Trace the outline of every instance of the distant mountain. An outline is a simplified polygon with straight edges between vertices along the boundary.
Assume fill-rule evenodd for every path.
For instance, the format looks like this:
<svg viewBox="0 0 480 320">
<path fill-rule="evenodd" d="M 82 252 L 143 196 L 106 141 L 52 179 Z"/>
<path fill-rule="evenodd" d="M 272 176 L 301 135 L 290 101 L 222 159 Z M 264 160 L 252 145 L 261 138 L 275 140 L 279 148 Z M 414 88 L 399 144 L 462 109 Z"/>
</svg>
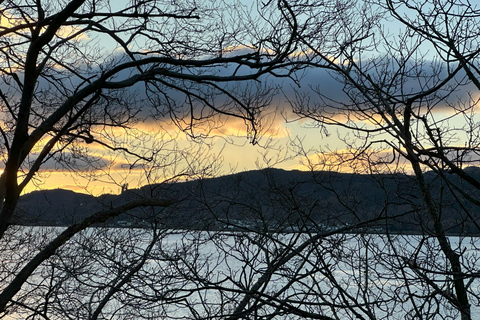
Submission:
<svg viewBox="0 0 480 320">
<path fill-rule="evenodd" d="M 35 191 L 21 197 L 17 210 L 17 214 L 15 218 L 15 223 L 31 225 L 65 225 L 82 220 L 89 215 L 103 207 L 94 196 L 61 189 L 51 190 Z"/>
<path fill-rule="evenodd" d="M 279 169 L 264 169 L 233 174 L 209 179 L 144 186 L 139 189 L 128 190 L 119 195 L 104 195 L 96 197 L 65 190 L 55 190 L 35 191 L 20 198 L 15 223 L 31 225 L 68 225 L 84 218 L 99 210 L 117 206 L 140 197 L 159 197 L 174 200 L 175 204 L 168 208 L 138 208 L 109 221 L 109 225 L 124 226 L 146 226 L 154 220 L 168 228 L 197 228 L 201 229 L 238 228 L 257 228 L 281 230 L 299 230 L 303 228 L 331 229 L 355 224 L 361 221 L 375 221 L 364 227 L 370 230 L 417 232 L 431 228 L 417 185 L 413 177 L 406 175 L 367 175 L 325 172 L 286 171 Z M 464 224 L 465 212 L 461 207 L 466 208 L 470 219 L 480 219 L 480 209 L 464 199 L 456 199 L 448 194 L 435 173 L 427 173 L 427 181 L 434 196 L 443 201 L 443 219 L 450 232 L 468 231 L 476 234 L 480 232 L 472 223 Z M 464 183 L 457 176 L 446 173 L 453 183 L 478 199 L 478 192 Z M 480 168 L 467 168 L 469 174 L 480 179 Z"/>
</svg>

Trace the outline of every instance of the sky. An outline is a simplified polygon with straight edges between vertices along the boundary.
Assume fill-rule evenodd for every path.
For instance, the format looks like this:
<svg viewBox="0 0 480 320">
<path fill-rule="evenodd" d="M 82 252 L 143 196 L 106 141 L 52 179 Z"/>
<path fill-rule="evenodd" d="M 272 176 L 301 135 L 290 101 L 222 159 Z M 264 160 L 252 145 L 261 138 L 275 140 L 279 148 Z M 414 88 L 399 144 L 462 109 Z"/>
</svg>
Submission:
<svg viewBox="0 0 480 320">
<path fill-rule="evenodd" d="M 271 167 L 281 168 L 287 170 L 307 170 L 304 156 L 297 154 L 300 143 L 308 154 L 312 154 L 311 150 L 316 149 L 322 146 L 333 151 L 341 147 L 341 143 L 336 133 L 338 129 L 333 129 L 332 134 L 325 135 L 323 131 L 311 125 L 311 121 L 300 119 L 292 112 L 288 99 L 292 99 L 291 83 L 282 84 L 286 81 L 275 79 L 284 91 L 276 94 L 267 110 L 264 119 L 265 126 L 254 146 L 243 119 L 223 118 L 222 126 L 211 132 L 206 139 L 192 139 L 180 130 L 167 118 L 156 121 L 148 119 L 136 125 L 136 129 L 145 133 L 149 140 L 145 144 L 145 149 L 139 154 L 150 154 L 148 149 L 154 142 L 157 146 L 162 145 L 162 153 L 156 156 L 156 166 L 163 167 L 152 176 L 147 178 L 148 165 L 132 165 L 120 155 L 110 155 L 103 152 L 104 148 L 95 143 L 83 144 L 91 156 L 99 159 L 99 170 L 94 170 L 79 159 L 75 159 L 77 168 L 85 167 L 83 171 L 70 172 L 67 168 L 62 168 L 53 160 L 46 162 L 33 184 L 26 188 L 27 193 L 33 190 L 62 188 L 96 195 L 104 193 L 119 193 L 125 184 L 132 188 L 170 178 L 185 171 L 200 172 L 195 178 L 205 175 L 206 177 Z M 325 88 L 337 96 L 341 95 L 341 86 L 327 80 L 329 76 L 324 71 L 305 78 L 307 83 L 326 83 Z M 125 139 L 125 143 L 130 147 L 134 146 L 124 132 L 117 132 L 119 139 Z M 299 90 L 309 90 L 307 84 L 305 89 L 297 88 Z M 205 166 L 209 170 L 202 170 Z"/>
<path fill-rule="evenodd" d="M 312 90 L 317 88 L 330 98 L 347 102 L 343 88 L 343 84 L 334 79 L 330 73 L 320 69 L 313 69 L 304 72 L 298 83 L 294 83 L 286 78 L 265 78 L 260 81 L 279 88 L 265 111 L 264 126 L 258 141 L 254 146 L 242 120 L 230 118 L 218 118 L 218 123 L 223 125 L 210 132 L 206 139 L 191 139 L 174 125 L 167 116 L 153 121 L 146 113 L 143 120 L 133 126 L 132 132 L 116 131 L 97 133 L 96 138 L 102 139 L 101 134 L 113 136 L 139 154 L 152 156 L 153 162 L 136 162 L 133 157 L 108 153 L 98 144 L 80 144 L 80 148 L 94 160 L 95 167 L 87 165 L 67 152 L 62 155 L 76 165 L 77 170 L 73 172 L 67 167 L 62 167 L 52 160 L 45 163 L 33 182 L 24 191 L 28 192 L 39 189 L 52 189 L 59 188 L 97 195 L 104 193 L 119 193 L 124 185 L 133 188 L 146 184 L 156 183 L 177 177 L 182 180 L 186 177 L 185 173 L 195 173 L 189 178 L 208 177 L 268 167 L 274 167 L 289 170 L 309 170 L 308 164 L 322 163 L 314 169 L 328 169 L 349 172 L 353 171 L 352 167 L 337 165 L 339 157 L 351 157 L 351 148 L 362 144 L 363 136 L 358 136 L 342 127 L 330 127 L 326 129 L 309 120 L 301 119 L 293 112 L 289 101 L 295 101 L 296 93 L 306 94 L 312 104 L 321 102 L 320 96 Z M 82 35 L 77 41 L 101 46 L 106 54 L 122 56 L 122 52 L 112 41 L 101 38 L 90 39 L 88 35 Z M 384 24 L 385 30 L 393 39 L 396 34 L 402 34 L 402 26 L 389 20 Z M 455 96 L 467 101 L 472 99 L 466 94 L 473 89 L 467 86 L 456 92 Z M 448 108 L 439 107 L 436 113 L 443 118 L 448 118 Z M 433 57 L 431 48 L 425 46 L 423 58 L 428 60 Z M 444 126 L 462 126 L 461 121 L 457 124 L 451 119 L 445 121 Z M 149 151 L 153 145 L 160 150 L 157 154 L 150 155 Z M 366 57 L 374 55 L 382 56 L 382 51 L 365 53 Z M 412 88 L 418 87 L 419 83 L 411 83 Z M 122 2 L 113 2 L 117 7 Z M 62 30 L 67 34 L 73 30 Z M 357 124 L 369 126 L 364 124 L 357 120 Z M 204 133 L 200 128 L 197 133 Z M 464 143 L 460 137 L 459 144 Z"/>
<path fill-rule="evenodd" d="M 339 127 L 328 127 L 326 131 L 307 119 L 301 119 L 293 113 L 290 105 L 287 100 L 293 98 L 292 92 L 286 89 L 292 85 L 288 83 L 282 86 L 285 90 L 277 94 L 269 107 L 265 121 L 267 125 L 260 137 L 257 144 L 253 145 L 248 137 L 245 123 L 237 119 L 224 119 L 223 126 L 213 131 L 204 139 L 191 139 L 166 118 L 156 121 L 145 121 L 137 124 L 137 129 L 145 133 L 148 138 L 144 146 L 145 153 L 140 150 L 139 154 L 148 154 L 150 145 L 161 146 L 161 152 L 155 156 L 154 169 L 147 163 L 139 164 L 133 163 L 131 157 L 124 158 L 120 155 L 106 155 L 100 145 L 85 144 L 89 154 L 99 159 L 98 171 L 86 166 L 84 171 L 72 173 L 59 167 L 55 162 L 46 163 L 35 182 L 26 192 L 38 189 L 52 189 L 59 188 L 97 195 L 105 193 L 120 193 L 124 184 L 133 189 L 146 184 L 160 182 L 188 172 L 195 174 L 187 178 L 210 177 L 269 167 L 273 167 L 288 170 L 310 170 L 309 165 L 321 164 L 313 168 L 317 170 L 333 170 L 345 172 L 354 172 L 352 167 L 338 164 L 341 157 L 352 158 L 352 153 L 345 141 L 358 145 L 362 145 L 362 139 L 349 130 Z M 305 86 L 296 89 L 310 91 L 308 84 L 319 85 L 322 91 L 337 99 L 342 96 L 342 85 L 333 81 L 327 71 L 313 70 L 304 78 Z M 441 119 L 447 119 L 451 113 L 448 108 L 438 108 L 436 115 Z M 455 132 L 454 127 L 464 125 L 461 121 L 457 124 L 451 120 L 445 124 Z M 119 139 L 125 139 L 126 144 L 133 147 L 126 135 L 119 131 Z M 461 140 L 456 143 L 461 144 L 467 139 L 456 133 L 456 137 Z M 82 167 L 82 163 L 77 160 L 77 167 Z M 315 103 L 316 95 L 310 92 Z M 178 179 L 182 180 L 187 177 L 181 175 Z M 457 96 L 461 96 L 463 92 L 457 92 Z"/>
</svg>

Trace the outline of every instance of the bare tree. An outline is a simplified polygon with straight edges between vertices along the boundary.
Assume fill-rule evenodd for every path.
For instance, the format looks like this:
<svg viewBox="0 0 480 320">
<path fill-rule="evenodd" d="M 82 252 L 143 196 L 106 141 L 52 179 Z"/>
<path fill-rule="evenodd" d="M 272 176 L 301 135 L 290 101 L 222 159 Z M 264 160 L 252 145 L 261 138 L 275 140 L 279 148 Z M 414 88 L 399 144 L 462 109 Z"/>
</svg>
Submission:
<svg viewBox="0 0 480 320">
<path fill-rule="evenodd" d="M 135 313 L 133 301 L 148 290 L 158 300 L 169 300 L 168 293 L 141 283 L 146 279 L 156 282 L 154 272 L 161 272 L 168 287 L 169 275 L 159 263 L 155 269 L 145 269 L 160 239 L 160 227 L 154 227 L 142 244 L 122 247 L 122 261 L 113 260 L 108 273 L 89 277 L 96 284 L 84 282 L 93 269 L 86 268 L 115 259 L 120 240 L 105 251 L 95 249 L 101 242 L 86 244 L 92 236 L 101 241 L 101 235 L 88 234 L 87 228 L 139 207 L 170 207 L 175 201 L 163 198 L 139 197 L 117 207 L 108 208 L 72 225 L 42 244 L 11 225 L 21 192 L 49 162 L 79 175 L 84 170 L 108 168 L 108 161 L 91 154 L 92 146 L 103 149 L 100 155 L 115 154 L 133 167 L 151 168 L 149 182 L 157 182 L 151 170 L 165 168 L 176 150 L 146 134 L 142 134 L 137 124 L 146 121 L 160 126 L 167 118 L 192 137 L 203 135 L 215 126 L 218 115 L 243 119 L 254 143 L 263 130 L 260 116 L 273 90 L 254 81 L 269 76 L 288 77 L 298 64 L 296 55 L 298 26 L 296 18 L 286 1 L 247 6 L 240 3 L 216 2 L 125 1 L 27 1 L 3 1 L 0 16 L 1 85 L 0 90 L 2 117 L 0 129 L 4 159 L 4 170 L 0 177 L 0 193 L 2 202 L 0 214 L 0 238 L 7 254 L 14 249 L 25 254 L 25 258 L 2 264 L 2 282 L 0 296 L 1 313 L 16 312 L 47 318 L 52 315 L 97 318 L 104 312 L 126 318 Z M 119 300 L 124 307 L 105 310 L 104 306 L 121 292 L 125 295 Z M 72 241 L 79 241 L 79 248 L 89 246 L 86 254 L 72 255 Z M 130 235 L 125 238 L 142 242 L 141 236 Z M 95 260 L 88 256 L 102 252 Z M 9 242 L 18 244 L 17 249 L 10 247 Z M 85 294 L 85 301 L 74 294 Z M 123 289 L 127 283 L 133 291 Z M 166 256 L 165 261 L 176 260 Z M 167 290 L 175 291 L 175 285 Z"/>
<path fill-rule="evenodd" d="M 153 2 L 130 3 L 116 10 L 104 2 L 87 4 L 83 0 L 64 4 L 27 3 L 23 5 L 4 3 L 3 20 L 7 22 L 2 31 L 3 43 L 3 67 L 4 87 L 2 93 L 6 125 L 3 130 L 5 152 L 9 153 L 2 179 L 2 188 L 5 200 L 2 209 L 2 233 L 6 228 L 16 206 L 18 196 L 46 160 L 57 153 L 70 151 L 81 142 L 88 144 L 94 142 L 112 150 L 117 150 L 148 160 L 148 155 L 136 153 L 110 140 L 107 129 L 114 127 L 124 128 L 145 116 L 162 117 L 170 115 L 182 128 L 193 132 L 195 123 L 203 121 L 216 112 L 245 119 L 254 135 L 259 130 L 257 116 L 263 106 L 249 105 L 250 99 L 236 98 L 223 83 L 257 78 L 289 63 L 286 59 L 295 49 L 294 36 L 296 32 L 283 18 L 265 38 L 253 39 L 257 32 L 234 15 L 242 13 L 240 8 L 229 16 L 225 11 L 235 9 L 224 5 L 213 9 L 189 4 L 174 6 Z M 119 89 L 131 87 L 138 83 L 145 83 L 143 96 L 118 94 Z M 112 52 L 106 52 L 94 44 L 101 41 L 112 41 L 116 49 Z M 31 160 L 27 157 L 35 150 L 38 156 Z M 245 35 L 240 40 L 237 35 L 240 28 Z M 235 48 L 245 47 L 244 52 L 236 53 Z M 226 19 L 240 21 L 231 26 Z M 218 102 L 212 99 L 218 95 L 223 96 Z M 16 177 L 21 168 L 25 176 Z M 141 105 L 150 105 L 151 112 Z M 216 27 L 225 24 L 224 29 Z"/>
<path fill-rule="evenodd" d="M 335 152 L 319 150 L 313 157 L 298 145 L 314 175 L 304 181 L 286 184 L 270 179 L 266 170 L 263 186 L 256 179 L 249 185 L 243 176 L 240 188 L 228 184 L 229 196 L 205 193 L 204 201 L 209 208 L 224 209 L 217 219 L 238 233 L 233 237 L 215 237 L 220 257 L 212 257 L 225 263 L 226 267 L 217 276 L 199 275 L 195 280 L 217 294 L 220 303 L 214 316 L 236 319 L 246 318 L 267 319 L 287 317 L 322 319 L 385 319 L 396 318 L 427 319 L 475 318 L 472 306 L 478 307 L 478 216 L 478 123 L 478 7 L 468 2 L 369 1 L 342 11 L 340 6 L 329 31 L 336 30 L 330 38 L 318 30 L 319 25 L 329 23 L 314 8 L 298 36 L 304 59 L 316 72 L 341 85 L 341 96 L 309 82 L 313 97 L 299 88 L 291 101 L 295 114 L 312 121 L 312 125 L 326 135 L 338 127 L 344 148 Z M 353 171 L 350 183 L 342 186 L 335 182 L 341 174 L 317 172 L 331 169 Z M 322 194 L 301 192 L 301 186 L 313 180 Z M 393 21 L 401 26 L 400 33 L 389 32 L 384 23 Z M 377 202 L 367 194 L 366 188 L 378 195 Z M 251 216 L 247 225 L 240 217 Z"/>
<path fill-rule="evenodd" d="M 381 22 L 368 26 L 359 17 L 357 21 L 365 26 L 365 36 L 359 40 L 348 40 L 354 34 L 350 25 L 344 24 L 339 50 L 325 53 L 320 45 L 324 39 L 303 38 L 303 43 L 312 54 L 311 65 L 331 70 L 330 75 L 343 85 L 343 98 L 331 96 L 320 86 L 311 88 L 318 93 L 318 101 L 300 95 L 293 105 L 296 113 L 313 121 L 315 125 L 328 131 L 331 125 L 350 133 L 343 136 L 346 152 L 335 156 L 344 165 L 351 163 L 354 170 L 360 173 L 410 173 L 418 191 L 405 199 L 411 205 L 407 212 L 422 226 L 422 236 L 413 252 L 400 250 L 392 243 L 392 265 L 401 275 L 402 285 L 416 288 L 415 283 L 421 283 L 425 289 L 420 294 L 412 289 L 406 295 L 412 316 L 429 318 L 438 312 L 445 314 L 451 307 L 465 319 L 471 319 L 471 304 L 478 295 L 470 286 L 477 277 L 477 267 L 471 264 L 466 242 L 455 243 L 446 235 L 453 228 L 463 237 L 478 232 L 477 201 L 479 182 L 474 170 L 464 170 L 470 165 L 478 165 L 478 147 L 477 82 L 479 10 L 476 5 L 469 2 L 442 1 L 438 2 L 394 1 L 374 1 L 365 3 L 371 8 L 379 9 L 388 20 L 400 24 L 400 33 L 390 32 Z M 416 198 L 421 194 L 421 204 Z"/>
<path fill-rule="evenodd" d="M 468 2 L 355 1 L 272 1 L 250 5 L 224 2 L 166 2 L 145 0 L 120 5 L 104 1 L 70 1 L 65 3 L 4 1 L 1 13 L 2 131 L 5 168 L 0 178 L 2 256 L 0 310 L 32 318 L 228 318 L 390 319 L 397 316 L 422 319 L 451 318 L 472 319 L 471 304 L 478 302 L 478 257 L 474 252 L 478 245 L 469 235 L 478 234 L 478 176 L 467 166 L 478 164 L 478 117 L 476 113 L 478 82 L 478 8 Z M 276 89 L 263 84 L 268 77 L 289 77 L 301 85 L 302 74 L 320 70 L 342 86 L 343 97 L 333 96 L 311 83 L 312 97 L 300 89 L 291 101 L 294 112 L 327 134 L 333 126 L 343 129 L 344 152 L 317 152 L 317 161 L 304 151 L 313 173 L 307 180 L 284 184 L 265 172 L 264 186 L 254 181 L 246 188 L 234 183 L 212 193 L 200 180 L 196 199 L 183 202 L 163 196 L 158 185 L 123 204 L 100 211 L 62 231 L 33 232 L 11 225 L 21 192 L 50 160 L 76 173 L 84 162 L 89 168 L 106 164 L 88 153 L 93 145 L 123 157 L 130 166 L 144 166 L 150 182 L 155 182 L 153 168 L 165 168 L 175 162 L 178 148 L 168 148 L 168 143 L 149 144 L 134 125 L 147 120 L 160 125 L 168 119 L 192 137 L 204 136 L 220 122 L 218 116 L 243 119 L 254 143 L 262 131 L 262 115 Z M 165 227 L 165 217 L 193 207 L 194 202 L 215 219 L 214 232 L 193 231 L 177 233 Z M 149 229 L 94 229 L 89 227 L 126 213 L 149 218 Z M 332 165 L 338 170 L 347 167 L 357 174 L 347 180 L 340 173 L 316 172 Z M 401 23 L 401 33 L 388 33 L 384 21 Z M 415 235 L 398 234 L 398 224 L 410 225 Z M 367 195 L 364 185 L 374 185 L 377 198 Z M 312 183 L 317 191 L 305 194 L 303 186 Z"/>
</svg>

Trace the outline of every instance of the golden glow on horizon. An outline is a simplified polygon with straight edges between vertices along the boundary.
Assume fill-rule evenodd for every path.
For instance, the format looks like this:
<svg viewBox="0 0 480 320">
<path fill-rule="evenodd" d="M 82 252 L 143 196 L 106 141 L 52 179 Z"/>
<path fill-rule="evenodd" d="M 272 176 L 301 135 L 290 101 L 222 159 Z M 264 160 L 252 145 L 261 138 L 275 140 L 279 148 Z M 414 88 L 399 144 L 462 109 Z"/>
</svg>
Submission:
<svg viewBox="0 0 480 320">
<path fill-rule="evenodd" d="M 3 8 L 1 8 L 0 23 L 0 30 L 6 30 L 18 26 L 25 25 L 24 29 L 30 31 L 31 26 L 26 25 L 37 22 L 34 20 L 28 20 L 28 16 L 16 16 L 11 14 Z M 69 41 L 74 40 L 86 40 L 90 39 L 88 35 L 82 32 L 82 28 L 75 26 L 64 25 L 57 31 L 56 36 L 63 39 L 69 38 Z M 10 36 L 17 37 L 21 37 L 18 33 L 21 29 L 13 33 L 9 33 Z M 48 28 L 43 26 L 42 31 L 44 31 Z"/>
<path fill-rule="evenodd" d="M 135 188 L 148 183 L 160 182 L 193 165 L 195 161 L 182 154 L 190 152 L 189 139 L 168 117 L 165 121 L 157 122 L 153 120 L 142 121 L 134 125 L 128 130 L 113 127 L 106 130 L 93 127 L 91 133 L 99 142 L 120 148 L 130 148 L 135 152 L 146 157 L 150 157 L 152 148 L 158 151 L 157 157 L 165 157 L 164 162 L 158 161 L 158 166 L 152 169 L 146 161 L 136 162 L 134 157 L 120 151 L 115 155 L 99 143 L 88 143 L 80 141 L 76 144 L 80 151 L 96 159 L 99 167 L 94 170 L 86 165 L 85 169 L 70 173 L 68 169 L 58 167 L 52 162 L 47 162 L 37 175 L 36 180 L 23 191 L 28 192 L 38 189 L 51 189 L 62 188 L 97 195 L 104 193 L 119 193 L 123 184 L 128 183 L 130 187 Z M 346 131 L 342 128 L 329 137 L 319 134 L 317 128 L 310 128 L 304 146 L 306 150 L 315 150 L 327 146 L 336 151 L 320 152 L 312 151 L 292 159 L 282 153 L 288 146 L 290 137 L 307 131 L 300 126 L 310 120 L 302 120 L 293 124 L 285 124 L 281 117 L 266 119 L 260 129 L 264 139 L 273 141 L 272 153 L 268 156 L 261 141 L 260 146 L 251 146 L 247 139 L 251 133 L 246 131 L 249 124 L 238 118 L 219 116 L 195 127 L 194 134 L 209 137 L 206 142 L 214 153 L 222 153 L 222 168 L 217 171 L 219 175 L 233 171 L 253 170 L 263 165 L 289 169 L 306 170 L 311 169 L 344 172 L 366 172 L 371 168 L 370 163 L 378 161 L 382 153 L 367 149 L 362 157 L 358 157 L 358 150 L 345 148 L 345 144 L 341 138 L 345 137 Z M 340 125 L 364 126 L 371 128 L 385 124 L 383 118 L 371 110 L 366 114 L 353 111 L 345 111 L 340 108 L 335 110 L 327 122 Z M 67 38 L 73 36 L 76 41 L 90 40 L 88 35 L 80 32 L 82 28 L 67 26 L 59 30 L 57 34 L 58 38 Z M 6 28 L 23 23 L 25 20 L 3 13 L 3 17 L 0 21 L 0 28 Z M 252 51 L 254 47 L 244 46 L 224 48 L 224 53 L 232 55 Z M 40 152 L 51 137 L 46 137 L 37 144 L 31 155 L 31 160 Z M 454 112 L 453 108 L 437 106 L 433 111 L 443 116 Z M 393 165 L 407 171 L 411 170 L 407 163 L 402 160 Z M 477 110 L 480 94 L 471 95 L 471 102 Z M 296 59 L 308 55 L 312 52 L 295 52 L 290 55 Z M 346 63 L 330 56 L 331 61 L 338 64 Z M 387 165 L 378 165 L 379 169 L 389 170 Z M 193 151 L 192 156 L 200 158 L 198 151 Z M 173 174 L 166 169 L 169 165 L 173 167 Z M 278 105 L 284 106 L 284 102 L 277 102 Z M 328 92 L 334 96 L 338 92 Z M 277 151 L 281 156 L 274 156 Z M 291 115 L 291 110 L 285 113 Z M 175 151 L 179 153 L 176 159 Z M 288 105 L 285 110 L 290 110 Z M 383 155 L 388 155 L 386 150 Z"/>
</svg>

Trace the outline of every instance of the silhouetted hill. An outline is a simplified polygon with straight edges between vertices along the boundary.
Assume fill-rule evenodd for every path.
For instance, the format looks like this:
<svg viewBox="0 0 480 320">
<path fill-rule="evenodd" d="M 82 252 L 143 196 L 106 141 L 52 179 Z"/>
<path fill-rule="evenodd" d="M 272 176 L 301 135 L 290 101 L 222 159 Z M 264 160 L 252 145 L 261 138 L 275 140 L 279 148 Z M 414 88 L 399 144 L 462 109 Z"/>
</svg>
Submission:
<svg viewBox="0 0 480 320">
<path fill-rule="evenodd" d="M 209 179 L 146 186 L 139 189 L 128 190 L 119 195 L 104 195 L 96 197 L 64 190 L 36 191 L 21 197 L 16 222 L 20 224 L 65 225 L 78 221 L 98 210 L 117 206 L 140 197 L 160 197 L 174 200 L 175 204 L 168 208 L 144 208 L 133 210 L 109 221 L 110 225 L 129 226 L 145 226 L 154 221 L 169 228 L 197 228 L 201 229 L 238 228 L 273 228 L 279 230 L 298 230 L 304 228 L 331 228 L 356 224 L 360 221 L 372 221 L 365 227 L 369 230 L 383 230 L 416 232 L 432 229 L 424 207 L 421 194 L 413 177 L 406 175 L 367 175 L 325 172 L 286 171 L 279 169 L 266 169 L 238 173 Z M 433 195 L 443 201 L 442 213 L 444 222 L 450 232 L 468 231 L 472 233 L 480 232 L 472 223 L 464 224 L 466 213 L 475 220 L 480 217 L 480 210 L 464 199 L 456 199 L 445 191 L 448 186 L 442 184 L 435 173 L 427 173 L 426 178 Z M 478 192 L 464 183 L 457 176 L 446 173 L 453 183 L 478 199 Z M 466 168 L 469 174 L 480 180 L 480 168 Z"/>
<path fill-rule="evenodd" d="M 76 221 L 82 220 L 93 212 L 101 209 L 103 207 L 98 202 L 94 196 L 61 189 L 53 190 L 35 191 L 21 197 L 17 210 L 16 223 L 24 224 L 55 225 L 62 225 L 69 224 Z"/>
</svg>

